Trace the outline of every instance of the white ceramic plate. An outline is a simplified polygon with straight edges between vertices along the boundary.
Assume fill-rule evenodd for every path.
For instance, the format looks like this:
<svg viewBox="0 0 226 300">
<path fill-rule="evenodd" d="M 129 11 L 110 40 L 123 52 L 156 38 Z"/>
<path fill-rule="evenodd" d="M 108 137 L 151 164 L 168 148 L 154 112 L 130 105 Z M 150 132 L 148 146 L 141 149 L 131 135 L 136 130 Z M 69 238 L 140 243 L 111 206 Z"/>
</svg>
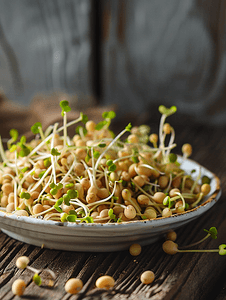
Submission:
<svg viewBox="0 0 226 300">
<path fill-rule="evenodd" d="M 142 245 L 147 245 L 152 243 L 161 238 L 164 233 L 178 228 L 199 217 L 212 207 L 218 200 L 221 194 L 219 178 L 211 172 L 205 168 L 201 166 L 201 175 L 207 175 L 211 180 L 211 191 L 208 197 L 204 199 L 199 206 L 189 211 L 164 218 L 160 218 L 152 220 L 146 220 L 129 222 L 100 224 L 90 223 L 83 223 L 79 224 L 69 223 L 61 223 L 53 221 L 45 221 L 40 219 L 36 219 L 28 217 L 20 217 L 0 212 L 0 227 L 4 233 L 13 238 L 26 243 L 41 247 L 52 249 L 75 251 L 102 252 L 126 250 L 132 244 L 136 242 Z M 200 165 L 193 161 L 188 159 L 183 161 L 180 157 L 180 162 L 182 162 L 182 169 L 189 173 L 193 168 L 197 170 L 196 175 L 199 171 Z"/>
</svg>

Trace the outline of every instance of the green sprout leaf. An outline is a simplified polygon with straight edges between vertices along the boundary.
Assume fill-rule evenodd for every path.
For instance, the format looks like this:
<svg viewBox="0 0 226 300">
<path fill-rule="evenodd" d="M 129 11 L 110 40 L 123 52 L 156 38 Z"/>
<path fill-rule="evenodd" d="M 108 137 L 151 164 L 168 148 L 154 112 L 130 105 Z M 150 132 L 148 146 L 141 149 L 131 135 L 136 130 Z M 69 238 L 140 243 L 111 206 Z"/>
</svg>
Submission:
<svg viewBox="0 0 226 300">
<path fill-rule="evenodd" d="M 118 167 L 114 164 L 113 164 L 109 166 L 108 169 L 110 172 L 114 172 L 116 169 Z"/>
<path fill-rule="evenodd" d="M 82 219 L 87 223 L 94 223 L 93 218 L 90 216 L 88 216 Z"/>
<path fill-rule="evenodd" d="M 56 148 L 52 148 L 51 151 L 51 155 L 55 156 L 59 156 L 60 154 Z"/>
<path fill-rule="evenodd" d="M 42 281 L 40 276 L 36 273 L 35 275 L 34 273 L 33 279 L 34 283 L 39 286 L 41 285 Z"/>
<path fill-rule="evenodd" d="M 17 150 L 17 144 L 16 146 L 15 144 L 11 146 L 9 150 L 11 153 Z"/>
<path fill-rule="evenodd" d="M 81 112 L 80 114 L 81 122 L 85 124 L 87 123 L 88 119 L 87 115 L 86 115 Z"/>
<path fill-rule="evenodd" d="M 98 159 L 99 155 L 100 157 L 100 152 L 98 151 L 94 151 L 93 153 L 93 157 L 96 159 Z"/>
<path fill-rule="evenodd" d="M 69 213 L 69 215 L 76 215 L 77 217 L 77 214 L 75 210 L 70 210 Z"/>
<path fill-rule="evenodd" d="M 113 164 L 113 160 L 109 159 L 110 160 L 107 160 L 106 164 L 107 166 L 111 166 Z"/>
<path fill-rule="evenodd" d="M 114 220 L 116 223 L 117 220 L 116 215 L 114 213 L 112 207 L 110 210 L 109 208 L 108 214 L 111 220 Z"/>
<path fill-rule="evenodd" d="M 185 210 L 188 210 L 189 208 L 189 204 L 187 203 L 185 203 Z"/>
<path fill-rule="evenodd" d="M 211 180 L 208 176 L 206 176 L 206 175 L 202 177 L 202 184 L 210 184 Z"/>
<path fill-rule="evenodd" d="M 170 153 L 169 156 L 169 160 L 172 164 L 173 163 L 177 161 L 177 155 L 173 153 Z"/>
<path fill-rule="evenodd" d="M 36 122 L 31 128 L 31 130 L 34 134 L 38 134 L 39 132 L 39 128 L 42 128 L 42 124 L 40 122 Z"/>
<path fill-rule="evenodd" d="M 67 219 L 68 222 L 76 222 L 77 216 L 75 215 L 69 214 L 71 215 L 68 215 L 66 219 Z"/>
<path fill-rule="evenodd" d="M 50 191 L 51 195 L 56 195 L 58 191 L 59 190 L 55 187 L 56 188 L 52 188 Z"/>
<path fill-rule="evenodd" d="M 168 116 L 169 116 L 175 113 L 177 110 L 176 106 L 171 106 L 170 108 L 166 108 L 164 105 L 160 105 L 162 106 L 159 106 L 159 111 L 160 113 L 165 115 Z"/>
<path fill-rule="evenodd" d="M 106 147 L 106 144 L 105 143 L 101 143 L 97 145 L 99 146 L 98 147 L 102 148 Z"/>
<path fill-rule="evenodd" d="M 21 172 L 24 173 L 30 168 L 27 167 L 25 167 L 21 169 Z"/>
<path fill-rule="evenodd" d="M 20 142 L 18 143 L 23 144 L 27 143 L 26 142 L 26 137 L 25 136 L 21 136 Z"/>
<path fill-rule="evenodd" d="M 100 130 L 106 125 L 108 124 L 108 121 L 104 120 L 102 121 L 100 121 L 95 127 L 95 129 L 99 131 Z"/>
<path fill-rule="evenodd" d="M 71 188 L 75 185 L 73 183 L 69 183 L 64 186 L 67 188 Z"/>
<path fill-rule="evenodd" d="M 204 229 L 204 231 L 208 233 L 209 235 L 210 233 L 211 238 L 216 239 L 217 239 L 217 235 L 218 233 L 216 227 L 212 227 L 208 230 Z"/>
<path fill-rule="evenodd" d="M 15 129 L 11 129 L 9 133 L 11 137 L 11 142 L 16 142 L 17 138 L 18 140 L 18 135 L 19 135 L 17 130 Z"/>
<path fill-rule="evenodd" d="M 69 203 L 70 199 L 70 198 L 68 194 L 64 194 L 63 197 L 64 203 L 68 206 L 70 205 L 70 201 Z"/>
<path fill-rule="evenodd" d="M 51 164 L 51 159 L 50 158 L 46 158 L 45 160 L 44 158 L 44 165 L 47 169 Z"/>
<path fill-rule="evenodd" d="M 168 196 L 166 196 L 163 201 L 163 205 L 167 206 L 168 205 L 170 201 L 170 197 Z"/>
<path fill-rule="evenodd" d="M 116 113 L 114 111 L 111 111 L 107 112 L 103 112 L 102 117 L 105 119 L 112 119 L 116 117 Z"/>
<path fill-rule="evenodd" d="M 69 199 L 76 199 L 78 196 L 78 191 L 73 189 L 71 189 L 67 191 L 67 195 L 71 198 Z"/>
<path fill-rule="evenodd" d="M 26 199 L 26 200 L 30 199 L 31 196 L 30 193 L 26 192 L 22 192 L 20 195 L 21 200 L 22 199 Z"/>
<path fill-rule="evenodd" d="M 62 109 L 61 115 L 64 116 L 64 113 L 71 111 L 71 109 L 69 105 L 69 102 L 67 100 L 63 100 L 60 102 L 60 106 Z"/>
<path fill-rule="evenodd" d="M 56 184 L 52 182 L 50 185 L 49 185 L 51 189 L 55 188 L 56 186 Z"/>
<path fill-rule="evenodd" d="M 132 126 L 130 122 L 126 127 L 125 126 L 126 131 L 130 132 L 132 128 Z"/>
<path fill-rule="evenodd" d="M 222 244 L 220 245 L 219 246 L 219 255 L 226 255 L 226 244 Z"/>
<path fill-rule="evenodd" d="M 66 213 L 62 213 L 61 216 L 61 222 L 66 222 L 67 220 L 68 214 Z"/>
<path fill-rule="evenodd" d="M 40 173 L 38 176 L 40 179 L 42 178 L 46 171 L 45 170 L 41 172 Z"/>
<path fill-rule="evenodd" d="M 77 126 L 75 131 L 76 131 L 77 134 L 81 135 L 81 133 L 85 136 L 87 133 L 86 127 L 85 129 L 83 126 Z"/>
<path fill-rule="evenodd" d="M 27 156 L 30 152 L 30 149 L 24 145 L 22 145 L 22 149 L 19 153 L 19 156 L 23 157 Z"/>
<path fill-rule="evenodd" d="M 62 209 L 59 207 L 63 202 L 63 198 L 59 198 L 55 204 L 54 207 L 58 212 L 62 213 Z"/>
</svg>

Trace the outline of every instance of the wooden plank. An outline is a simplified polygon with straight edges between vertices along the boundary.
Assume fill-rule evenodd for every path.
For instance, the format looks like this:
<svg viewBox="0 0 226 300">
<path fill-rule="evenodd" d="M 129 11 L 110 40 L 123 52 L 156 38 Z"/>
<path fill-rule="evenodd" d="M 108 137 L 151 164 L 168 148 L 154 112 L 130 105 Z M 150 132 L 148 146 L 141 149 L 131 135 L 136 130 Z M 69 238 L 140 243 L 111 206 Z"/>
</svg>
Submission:
<svg viewBox="0 0 226 300">
<path fill-rule="evenodd" d="M 57 0 L 40 0 L 32 2 L 28 0 L 11 0 L 13 1 L 2 0 L 0 14 L 0 62 L 1 66 L 0 81 L 0 85 L 10 99 L 28 105 L 31 101 L 32 97 L 39 92 L 48 93 L 55 91 L 59 91 L 78 95 L 78 101 L 83 101 L 84 104 L 88 105 L 92 104 L 94 91 L 92 82 L 93 78 L 93 67 L 92 63 L 93 55 L 92 49 L 91 14 L 91 0 L 67 0 L 63 1 Z"/>
<path fill-rule="evenodd" d="M 118 113 L 123 117 L 130 113 L 143 117 L 151 111 L 153 104 L 177 105 L 180 110 L 202 121 L 225 123 L 225 106 L 224 101 L 226 72 L 224 60 L 225 47 L 222 43 L 225 39 L 225 7 L 226 1 L 219 1 L 209 0 L 205 4 L 201 1 L 173 0 L 149 1 L 103 0 L 102 7 L 103 32 L 102 37 L 102 52 L 103 56 L 102 69 L 103 103 L 114 103 L 118 105 Z"/>
</svg>

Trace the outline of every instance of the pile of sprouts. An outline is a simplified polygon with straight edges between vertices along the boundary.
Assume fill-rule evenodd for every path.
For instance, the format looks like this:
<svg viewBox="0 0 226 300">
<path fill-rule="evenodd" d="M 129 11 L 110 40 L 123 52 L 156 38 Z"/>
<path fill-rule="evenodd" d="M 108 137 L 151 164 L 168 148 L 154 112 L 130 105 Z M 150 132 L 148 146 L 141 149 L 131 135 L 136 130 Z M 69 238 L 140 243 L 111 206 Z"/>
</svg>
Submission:
<svg viewBox="0 0 226 300">
<path fill-rule="evenodd" d="M 210 179 L 206 176 L 201 178 L 201 172 L 193 180 L 193 174 L 186 174 L 178 161 L 178 156 L 171 151 L 176 147 L 174 129 L 165 119 L 176 112 L 176 107 L 167 108 L 162 105 L 158 108 L 161 116 L 158 134 L 150 133 L 150 128 L 145 125 L 133 127 L 130 123 L 116 136 L 109 128 L 112 120 L 115 116 L 115 112 L 111 111 L 102 113 L 103 120 L 97 124 L 82 113 L 77 119 L 70 122 L 67 121 L 67 114 L 71 109 L 67 100 L 59 102 L 62 109 L 63 127 L 56 123 L 50 126 L 44 131 L 40 122 L 35 123 L 30 129 L 34 134 L 34 139 L 28 142 L 24 136 L 20 137 L 15 129 L 10 130 L 10 138 L 7 143 L 7 151 L 0 140 L 0 152 L 2 160 L 0 164 L 0 210 L 12 214 L 62 222 L 111 223 L 168 217 L 174 214 L 182 213 L 195 207 L 210 191 Z M 183 144 L 182 153 L 184 158 L 190 157 L 192 151 L 191 144 Z M 75 135 L 71 138 L 67 135 L 68 126 L 75 126 Z"/>
</svg>

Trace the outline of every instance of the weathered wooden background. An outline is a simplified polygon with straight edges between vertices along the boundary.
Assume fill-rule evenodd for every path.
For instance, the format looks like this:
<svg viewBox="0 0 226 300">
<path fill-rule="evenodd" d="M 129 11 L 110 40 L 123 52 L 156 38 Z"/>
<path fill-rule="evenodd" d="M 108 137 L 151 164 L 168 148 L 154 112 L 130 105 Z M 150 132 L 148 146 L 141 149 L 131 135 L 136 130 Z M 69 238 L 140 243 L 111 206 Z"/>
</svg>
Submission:
<svg viewBox="0 0 226 300">
<path fill-rule="evenodd" d="M 117 104 L 121 115 L 130 112 L 143 116 L 151 109 L 153 103 L 176 104 L 180 111 L 185 112 L 201 120 L 216 123 L 224 123 L 226 119 L 225 83 L 226 77 L 226 55 L 225 51 L 226 31 L 225 13 L 226 1 L 220 0 L 103 0 L 0 0 L 0 86 L 11 100 L 28 105 L 35 94 L 42 92 L 60 91 L 76 95 L 78 100 L 74 105 L 87 106 L 97 102 L 101 104 Z"/>
</svg>

